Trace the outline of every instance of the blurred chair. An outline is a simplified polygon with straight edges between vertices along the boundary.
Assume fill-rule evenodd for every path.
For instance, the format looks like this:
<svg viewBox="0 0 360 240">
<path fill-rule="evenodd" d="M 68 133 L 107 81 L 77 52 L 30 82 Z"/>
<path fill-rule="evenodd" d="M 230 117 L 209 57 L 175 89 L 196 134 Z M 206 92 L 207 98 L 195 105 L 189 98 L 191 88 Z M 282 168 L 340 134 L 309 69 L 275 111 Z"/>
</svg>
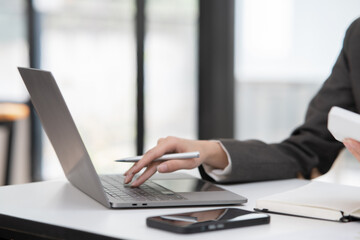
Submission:
<svg viewBox="0 0 360 240">
<path fill-rule="evenodd" d="M 15 124 L 18 120 L 26 118 L 29 116 L 30 112 L 29 106 L 25 104 L 17 103 L 8 103 L 2 102 L 0 105 L 0 126 L 4 126 L 8 132 L 7 149 L 5 157 L 5 163 L 4 170 L 5 168 L 4 177 L 4 185 L 10 185 L 11 174 L 13 149 L 13 139 L 15 128 Z"/>
</svg>

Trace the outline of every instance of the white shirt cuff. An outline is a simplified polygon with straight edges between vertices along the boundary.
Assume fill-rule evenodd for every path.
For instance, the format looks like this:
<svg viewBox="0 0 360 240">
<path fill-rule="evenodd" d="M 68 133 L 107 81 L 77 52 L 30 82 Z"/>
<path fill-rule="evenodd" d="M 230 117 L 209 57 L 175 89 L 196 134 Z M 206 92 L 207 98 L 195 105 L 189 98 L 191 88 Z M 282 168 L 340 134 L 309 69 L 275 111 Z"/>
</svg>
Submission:
<svg viewBox="0 0 360 240">
<path fill-rule="evenodd" d="M 232 169 L 232 163 L 231 158 L 227 150 L 220 141 L 216 140 L 213 140 L 213 141 L 218 143 L 222 148 L 226 154 L 228 162 L 228 165 L 223 169 L 216 169 L 206 164 L 203 164 L 203 167 L 206 173 L 216 181 L 219 182 L 221 182 L 227 179 L 227 176 L 231 173 Z"/>
</svg>

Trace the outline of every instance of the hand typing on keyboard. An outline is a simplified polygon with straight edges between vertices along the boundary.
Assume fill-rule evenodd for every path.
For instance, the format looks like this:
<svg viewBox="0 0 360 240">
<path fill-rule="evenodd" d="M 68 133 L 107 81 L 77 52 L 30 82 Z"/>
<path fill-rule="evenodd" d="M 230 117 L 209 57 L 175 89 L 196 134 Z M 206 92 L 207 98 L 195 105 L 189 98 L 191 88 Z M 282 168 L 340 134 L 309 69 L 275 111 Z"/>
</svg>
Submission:
<svg viewBox="0 0 360 240">
<path fill-rule="evenodd" d="M 104 188 L 106 194 L 116 199 L 127 201 L 150 201 L 169 200 L 173 200 L 186 199 L 180 195 L 173 192 L 153 182 L 149 182 L 137 188 L 133 188 L 123 184 L 123 178 L 118 175 L 101 175 L 101 181 Z"/>
<path fill-rule="evenodd" d="M 132 166 L 124 175 L 125 179 L 124 183 L 127 184 L 131 182 L 134 176 L 144 168 L 147 169 L 130 185 L 133 187 L 138 187 L 154 174 L 157 172 L 166 173 L 173 172 L 182 169 L 193 169 L 204 163 L 218 169 L 224 169 L 228 164 L 228 162 L 226 154 L 218 142 L 214 141 L 190 140 L 174 137 L 160 138 L 156 146 L 144 154 L 143 158 Z M 194 151 L 200 151 L 200 157 L 186 160 L 169 160 L 162 162 L 154 162 L 154 160 L 168 153 L 176 153 L 191 152 Z"/>
</svg>

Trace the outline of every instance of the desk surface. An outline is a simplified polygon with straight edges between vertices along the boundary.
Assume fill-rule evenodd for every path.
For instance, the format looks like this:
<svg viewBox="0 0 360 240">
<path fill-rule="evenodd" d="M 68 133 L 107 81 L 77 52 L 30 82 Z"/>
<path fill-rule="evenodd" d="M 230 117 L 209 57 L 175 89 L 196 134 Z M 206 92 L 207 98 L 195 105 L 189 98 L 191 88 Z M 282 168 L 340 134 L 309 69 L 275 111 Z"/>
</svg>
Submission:
<svg viewBox="0 0 360 240">
<path fill-rule="evenodd" d="M 243 236 L 245 240 L 252 239 L 355 239 L 360 239 L 360 222 L 342 223 L 271 214 L 271 224 L 266 225 L 187 235 L 182 235 L 149 228 L 145 224 L 146 217 L 162 214 L 168 214 L 193 210 L 202 210 L 211 208 L 168 208 L 146 209 L 116 210 L 109 210 L 79 191 L 65 180 L 58 180 L 35 183 L 0 187 L 0 214 L 40 222 L 116 238 L 135 239 L 221 239 L 239 237 Z M 306 180 L 291 179 L 287 180 L 221 186 L 227 189 L 245 196 L 249 199 L 249 203 L 238 207 L 250 210 L 254 208 L 256 199 L 261 197 L 295 188 L 307 184 Z"/>
</svg>

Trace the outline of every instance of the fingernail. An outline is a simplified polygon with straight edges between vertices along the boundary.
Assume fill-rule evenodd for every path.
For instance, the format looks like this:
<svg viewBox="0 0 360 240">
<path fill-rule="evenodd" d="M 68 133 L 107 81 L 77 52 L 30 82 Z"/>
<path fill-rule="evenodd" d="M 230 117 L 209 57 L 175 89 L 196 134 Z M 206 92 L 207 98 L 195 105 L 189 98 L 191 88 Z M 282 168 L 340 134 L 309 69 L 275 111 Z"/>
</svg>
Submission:
<svg viewBox="0 0 360 240">
<path fill-rule="evenodd" d="M 157 168 L 158 171 L 161 172 L 166 172 L 168 169 L 167 164 L 160 164 Z"/>
<path fill-rule="evenodd" d="M 126 184 L 130 182 L 130 179 L 131 175 L 127 175 L 124 181 L 125 185 Z"/>
<path fill-rule="evenodd" d="M 137 186 L 138 180 L 135 180 L 131 185 L 131 187 L 135 187 L 136 184 Z"/>
</svg>

